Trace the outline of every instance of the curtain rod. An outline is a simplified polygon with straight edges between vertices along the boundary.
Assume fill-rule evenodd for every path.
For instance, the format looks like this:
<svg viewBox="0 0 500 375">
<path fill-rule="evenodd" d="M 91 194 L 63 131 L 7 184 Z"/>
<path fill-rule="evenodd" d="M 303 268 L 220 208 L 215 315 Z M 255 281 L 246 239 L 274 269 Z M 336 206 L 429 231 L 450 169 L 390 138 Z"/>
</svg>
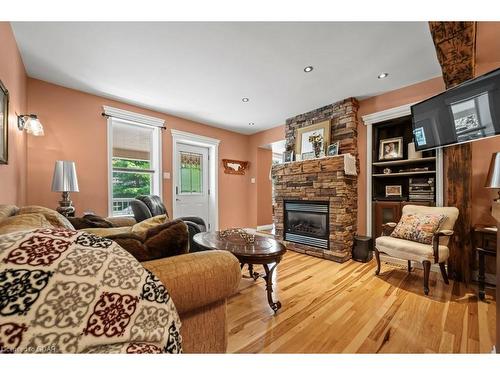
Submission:
<svg viewBox="0 0 500 375">
<path fill-rule="evenodd" d="M 125 121 L 131 122 L 135 122 L 139 123 L 141 122 L 135 121 L 131 121 L 133 120 L 123 118 L 116 116 L 109 115 L 103 112 L 100 114 L 104 117 L 109 118 L 111 118 L 109 117 L 119 119 Z M 159 128 L 163 130 L 165 130 L 168 128 L 165 126 L 157 126 L 145 124 L 143 124 L 143 125 L 155 127 Z"/>
</svg>

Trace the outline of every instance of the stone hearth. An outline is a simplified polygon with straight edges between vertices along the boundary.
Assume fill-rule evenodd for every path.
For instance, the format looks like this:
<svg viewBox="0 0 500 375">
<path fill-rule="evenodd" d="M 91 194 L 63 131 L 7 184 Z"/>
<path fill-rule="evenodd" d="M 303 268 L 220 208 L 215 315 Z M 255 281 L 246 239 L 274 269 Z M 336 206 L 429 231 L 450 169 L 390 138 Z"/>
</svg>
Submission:
<svg viewBox="0 0 500 375">
<path fill-rule="evenodd" d="M 344 174 L 344 155 L 275 165 L 271 168 L 275 192 L 275 200 L 274 221 L 277 239 L 284 240 L 284 231 L 285 201 L 307 201 L 328 202 L 328 224 L 329 228 L 328 243 L 328 248 L 306 245 L 294 242 L 285 241 L 289 249 L 339 262 L 343 262 L 351 258 L 353 239 L 357 229 L 357 176 L 348 175 Z M 357 117 L 358 103 L 353 97 L 291 118 L 286 120 L 286 147 L 289 151 L 295 149 L 297 129 L 327 120 L 331 120 L 331 142 L 340 141 L 339 154 L 345 154 L 349 153 L 357 158 L 357 129 L 358 121 Z"/>
</svg>

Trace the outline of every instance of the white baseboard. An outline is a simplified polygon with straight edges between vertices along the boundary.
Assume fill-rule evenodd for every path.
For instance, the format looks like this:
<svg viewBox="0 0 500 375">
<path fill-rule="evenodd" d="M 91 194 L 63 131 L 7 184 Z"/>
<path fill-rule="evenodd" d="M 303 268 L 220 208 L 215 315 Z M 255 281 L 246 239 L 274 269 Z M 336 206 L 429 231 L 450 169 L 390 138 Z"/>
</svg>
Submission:
<svg viewBox="0 0 500 375">
<path fill-rule="evenodd" d="M 257 226 L 257 230 L 259 231 L 264 230 L 269 230 L 273 229 L 273 224 L 269 224 L 267 225 Z"/>
</svg>

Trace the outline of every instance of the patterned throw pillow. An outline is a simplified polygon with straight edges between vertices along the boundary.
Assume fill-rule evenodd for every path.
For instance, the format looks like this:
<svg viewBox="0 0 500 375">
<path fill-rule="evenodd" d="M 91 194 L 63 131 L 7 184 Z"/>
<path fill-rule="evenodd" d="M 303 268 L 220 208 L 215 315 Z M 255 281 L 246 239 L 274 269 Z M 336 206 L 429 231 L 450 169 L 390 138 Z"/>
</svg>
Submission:
<svg viewBox="0 0 500 375">
<path fill-rule="evenodd" d="M 432 239 L 434 234 L 439 228 L 441 224 L 446 217 L 445 215 L 429 214 L 404 214 L 394 230 L 391 234 L 392 237 L 408 240 L 425 244 L 432 244 Z"/>
</svg>

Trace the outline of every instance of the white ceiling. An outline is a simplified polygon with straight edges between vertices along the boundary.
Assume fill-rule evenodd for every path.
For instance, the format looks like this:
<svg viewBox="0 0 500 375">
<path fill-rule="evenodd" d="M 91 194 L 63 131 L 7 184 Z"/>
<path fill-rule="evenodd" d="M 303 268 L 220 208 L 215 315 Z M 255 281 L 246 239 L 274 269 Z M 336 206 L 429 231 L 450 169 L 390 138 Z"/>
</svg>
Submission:
<svg viewBox="0 0 500 375">
<path fill-rule="evenodd" d="M 29 76 L 64 86 L 114 99 L 246 134 L 250 134 L 283 124 L 287 118 L 351 96 L 364 98 L 438 76 L 441 72 L 426 22 L 326 22 L 321 23 L 249 22 L 244 23 L 202 22 L 152 22 L 148 23 L 112 22 L 97 23 L 15 22 L 12 26 Z M 376 79 L 380 72 L 389 72 L 389 77 L 382 80 Z M 309 65 L 315 66 L 313 72 L 305 74 L 303 68 Z M 241 102 L 243 97 L 251 98 L 248 103 Z"/>
</svg>

